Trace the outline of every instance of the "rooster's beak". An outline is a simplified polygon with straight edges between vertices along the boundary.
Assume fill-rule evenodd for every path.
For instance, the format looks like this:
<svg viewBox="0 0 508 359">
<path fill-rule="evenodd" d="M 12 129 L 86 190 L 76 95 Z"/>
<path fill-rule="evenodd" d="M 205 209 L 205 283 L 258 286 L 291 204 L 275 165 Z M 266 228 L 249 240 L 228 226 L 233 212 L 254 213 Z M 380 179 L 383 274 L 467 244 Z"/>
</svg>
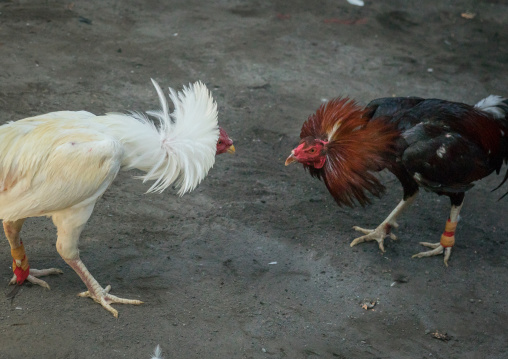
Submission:
<svg viewBox="0 0 508 359">
<path fill-rule="evenodd" d="M 235 149 L 234 145 L 231 145 L 227 150 L 227 152 L 233 154 L 235 153 Z"/>
<path fill-rule="evenodd" d="M 287 166 L 292 163 L 296 161 L 297 161 L 297 159 L 294 155 L 294 154 L 293 150 L 290 156 L 289 155 L 285 162 L 285 166 Z"/>
</svg>

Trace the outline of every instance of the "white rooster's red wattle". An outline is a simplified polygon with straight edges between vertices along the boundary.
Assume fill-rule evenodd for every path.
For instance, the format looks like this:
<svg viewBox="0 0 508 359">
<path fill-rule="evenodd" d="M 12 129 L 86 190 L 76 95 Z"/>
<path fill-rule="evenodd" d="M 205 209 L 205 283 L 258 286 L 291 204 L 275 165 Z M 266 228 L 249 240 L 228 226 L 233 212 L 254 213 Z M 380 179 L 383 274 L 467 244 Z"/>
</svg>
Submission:
<svg viewBox="0 0 508 359">
<path fill-rule="evenodd" d="M 144 172 L 143 181 L 155 181 L 147 192 L 161 192 L 172 185 L 177 188 L 179 196 L 193 190 L 204 178 L 214 163 L 216 154 L 234 151 L 233 143 L 224 130 L 219 128 L 217 118 L 217 106 L 206 86 L 199 81 L 177 92 L 170 88 L 170 98 L 174 105 L 174 111 L 170 113 L 168 103 L 159 85 L 152 79 L 161 104 L 161 110 L 146 113 L 156 119 L 155 123 L 146 115 L 134 112 L 129 114 L 111 113 L 100 116 L 84 111 L 66 111 L 54 112 L 9 123 L 0 127 L 0 214 L 6 235 L 11 247 L 14 275 L 11 283 L 21 283 L 25 280 L 50 288 L 47 283 L 36 277 L 62 272 L 56 269 L 42 270 L 30 269 L 26 255 L 19 233 L 26 218 L 38 216 L 51 216 L 58 231 L 56 246 L 59 254 L 80 276 L 88 290 L 80 295 L 91 297 L 117 317 L 117 312 L 110 303 L 142 304 L 140 300 L 123 299 L 109 294 L 110 286 L 103 289 L 86 268 L 79 256 L 78 243 L 80 235 L 94 208 L 96 202 L 114 180 L 120 170 L 138 169 Z"/>
</svg>

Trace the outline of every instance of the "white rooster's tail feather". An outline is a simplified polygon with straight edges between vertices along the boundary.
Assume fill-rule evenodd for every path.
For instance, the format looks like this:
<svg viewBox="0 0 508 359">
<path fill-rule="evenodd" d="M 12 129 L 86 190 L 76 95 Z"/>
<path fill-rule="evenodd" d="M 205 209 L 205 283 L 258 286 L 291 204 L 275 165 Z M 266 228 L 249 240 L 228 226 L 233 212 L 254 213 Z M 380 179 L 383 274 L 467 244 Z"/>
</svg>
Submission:
<svg viewBox="0 0 508 359">
<path fill-rule="evenodd" d="M 146 125 L 151 126 L 158 132 L 162 153 L 146 175 L 142 176 L 143 181 L 156 180 L 147 192 L 161 192 L 172 184 L 179 188 L 178 194 L 181 195 L 194 189 L 206 175 L 215 162 L 216 145 L 219 135 L 217 116 L 217 106 L 206 86 L 199 81 L 188 86 L 184 86 L 183 91 L 177 92 L 169 87 L 170 98 L 174 105 L 174 112 L 169 114 L 169 107 L 163 92 L 157 83 L 152 79 L 153 84 L 158 94 L 162 110 L 146 112 L 151 116 L 155 117 L 159 122 L 159 126 L 155 127 L 149 119 L 141 114 L 135 113 L 131 115 Z"/>
<path fill-rule="evenodd" d="M 489 95 L 489 96 L 479 101 L 474 107 L 485 112 L 489 113 L 498 119 L 503 119 L 508 117 L 508 99 L 502 98 L 501 96 L 493 95 Z"/>
</svg>

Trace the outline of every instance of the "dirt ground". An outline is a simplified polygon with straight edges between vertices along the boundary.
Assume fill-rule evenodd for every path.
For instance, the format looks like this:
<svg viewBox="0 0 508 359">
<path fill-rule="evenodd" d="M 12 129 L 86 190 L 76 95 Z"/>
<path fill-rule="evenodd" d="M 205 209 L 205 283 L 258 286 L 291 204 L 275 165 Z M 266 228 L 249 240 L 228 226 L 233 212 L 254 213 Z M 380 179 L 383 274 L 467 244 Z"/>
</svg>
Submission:
<svg viewBox="0 0 508 359">
<path fill-rule="evenodd" d="M 112 294 L 145 301 L 142 306 L 115 306 L 121 315 L 118 320 L 91 300 L 75 296 L 85 288 L 78 276 L 64 263 L 55 250 L 56 232 L 50 218 L 28 219 L 22 236 L 33 268 L 60 267 L 65 274 L 46 278 L 52 290 L 24 284 L 14 299 L 0 299 L 0 358 L 148 358 L 159 343 L 166 359 L 227 358 L 508 358 L 508 225 L 506 219 L 508 200 L 496 201 L 508 188 L 490 193 L 503 177 L 494 175 L 480 182 L 467 195 L 449 268 L 445 268 L 441 257 L 412 260 L 411 255 L 422 250 L 419 241 L 438 242 L 449 212 L 448 199 L 424 192 L 399 222 L 399 241 L 386 240 L 386 253 L 381 253 L 376 244 L 366 243 L 350 249 L 349 242 L 358 235 L 351 226 L 376 227 L 399 201 L 402 187 L 388 173 L 380 173 L 388 193 L 367 208 L 338 208 L 322 183 L 307 175 L 299 164 L 284 168 L 284 160 L 297 142 L 301 125 L 323 100 L 348 95 L 364 105 L 373 98 L 396 95 L 431 97 L 474 103 L 490 94 L 508 96 L 508 4 L 503 0 L 409 0 L 366 1 L 364 7 L 351 6 L 346 0 L 292 1 L 195 0 L 15 1 L 0 0 L 0 111 L 2 123 L 57 110 L 86 110 L 99 114 L 110 111 L 149 110 L 159 106 L 149 78 L 174 88 L 201 79 L 212 90 L 219 107 L 219 121 L 235 141 L 237 154 L 220 156 L 205 181 L 193 192 L 179 199 L 171 189 L 161 194 L 143 194 L 150 187 L 135 178 L 136 172 L 123 172 L 99 202 L 80 240 L 81 258 L 102 285 L 112 284 Z M 10 252 L 6 240 L 0 253 L 0 281 L 7 283 L 12 274 Z M 365 300 L 378 303 L 370 311 L 361 307 Z M 434 338 L 436 331 L 447 336 L 444 341 Z M 8 295 L 13 288 L 5 286 L 2 292 Z"/>
</svg>

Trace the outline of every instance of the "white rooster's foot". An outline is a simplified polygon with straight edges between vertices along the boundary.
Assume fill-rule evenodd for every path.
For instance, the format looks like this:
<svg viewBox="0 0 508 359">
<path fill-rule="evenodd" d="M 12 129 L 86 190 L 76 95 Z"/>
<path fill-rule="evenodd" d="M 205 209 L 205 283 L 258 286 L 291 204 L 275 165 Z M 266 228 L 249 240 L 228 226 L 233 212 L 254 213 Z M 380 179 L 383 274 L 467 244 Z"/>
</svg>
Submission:
<svg viewBox="0 0 508 359">
<path fill-rule="evenodd" d="M 439 243 L 420 242 L 420 244 L 426 247 L 431 248 L 432 248 L 432 250 L 421 252 L 416 254 L 411 257 L 414 258 L 420 258 L 433 256 L 442 254 L 444 251 L 444 263 L 447 267 L 448 265 L 448 261 L 450 257 L 451 253 L 451 248 L 453 247 L 447 247 L 445 248 Z"/>
<path fill-rule="evenodd" d="M 124 304 L 128 304 L 139 305 L 144 303 L 139 300 L 135 300 L 120 298 L 116 296 L 109 294 L 111 287 L 109 284 L 106 288 L 98 290 L 98 293 L 91 293 L 89 290 L 78 294 L 78 296 L 83 297 L 87 297 L 91 298 L 96 302 L 100 304 L 107 310 L 112 313 L 115 318 L 118 318 L 118 311 L 113 308 L 110 304 L 117 303 Z"/>
<path fill-rule="evenodd" d="M 120 298 L 110 294 L 111 287 L 109 284 L 106 288 L 102 288 L 100 284 L 93 277 L 81 260 L 78 258 L 76 259 L 65 259 L 66 262 L 73 268 L 83 281 L 86 286 L 87 286 L 88 290 L 78 294 L 78 296 L 91 298 L 96 302 L 100 304 L 116 318 L 118 318 L 118 312 L 110 305 L 115 303 L 139 305 L 144 303 L 142 301 Z"/>
<path fill-rule="evenodd" d="M 44 269 L 40 270 L 32 268 L 29 269 L 29 274 L 26 280 L 33 284 L 38 285 L 39 285 L 45 288 L 50 289 L 50 287 L 45 281 L 38 278 L 38 277 L 55 274 L 61 274 L 64 272 L 59 269 L 55 268 Z M 13 285 L 17 283 L 17 278 L 16 274 L 14 274 L 9 283 L 9 285 Z"/>
<path fill-rule="evenodd" d="M 350 245 L 352 247 L 360 243 L 371 241 L 377 241 L 380 249 L 383 253 L 385 251 L 384 246 L 384 239 L 389 235 L 392 240 L 396 240 L 397 238 L 391 231 L 392 227 L 396 228 L 399 226 L 395 223 L 392 224 L 386 223 L 380 225 L 374 230 L 370 229 L 366 229 L 356 226 L 352 227 L 357 231 L 364 233 L 365 235 L 357 238 L 352 241 Z"/>
</svg>

